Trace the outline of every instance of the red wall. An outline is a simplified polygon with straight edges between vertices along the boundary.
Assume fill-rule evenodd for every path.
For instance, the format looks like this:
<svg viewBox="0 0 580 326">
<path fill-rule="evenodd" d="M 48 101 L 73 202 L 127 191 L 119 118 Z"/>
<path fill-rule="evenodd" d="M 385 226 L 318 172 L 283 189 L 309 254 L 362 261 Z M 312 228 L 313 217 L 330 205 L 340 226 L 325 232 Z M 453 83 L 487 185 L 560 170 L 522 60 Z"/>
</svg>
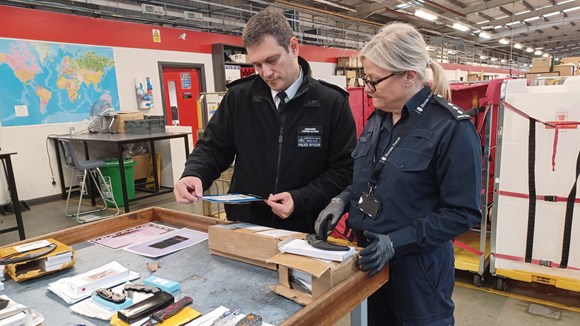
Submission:
<svg viewBox="0 0 580 326">
<path fill-rule="evenodd" d="M 211 44 L 221 43 L 242 46 L 241 37 L 219 34 L 208 33 L 182 29 L 133 23 L 42 11 L 4 6 L 0 6 L 0 37 L 93 45 L 151 49 L 204 53 L 211 53 Z M 336 57 L 357 55 L 359 51 L 301 45 L 300 55 L 310 61 L 336 63 Z M 158 43 L 153 42 L 152 29 L 159 29 L 162 42 Z M 183 33 L 187 34 L 186 40 L 180 40 L 179 35 Z"/>
<path fill-rule="evenodd" d="M 80 44 L 164 50 L 203 53 L 211 53 L 211 44 L 220 43 L 242 46 L 241 37 L 158 26 L 117 21 L 36 10 L 4 6 L 0 6 L 0 37 Z M 354 50 L 301 45 L 300 55 L 309 61 L 318 62 L 337 63 L 337 57 L 358 56 L 358 51 Z M 442 64 L 445 70 L 482 71 L 492 73 L 511 73 L 508 69 L 485 67 L 474 67 L 458 64 Z M 153 42 L 152 29 L 160 29 L 161 43 Z M 186 40 L 180 40 L 179 35 L 185 32 L 187 35 Z"/>
</svg>

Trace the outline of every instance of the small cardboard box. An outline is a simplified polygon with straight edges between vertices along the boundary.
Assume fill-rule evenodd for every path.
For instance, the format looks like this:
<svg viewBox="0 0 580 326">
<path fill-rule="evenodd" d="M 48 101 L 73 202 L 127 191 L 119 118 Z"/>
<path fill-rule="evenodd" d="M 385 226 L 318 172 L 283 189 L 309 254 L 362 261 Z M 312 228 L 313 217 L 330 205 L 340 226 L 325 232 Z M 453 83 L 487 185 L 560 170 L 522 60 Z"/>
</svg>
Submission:
<svg viewBox="0 0 580 326">
<path fill-rule="evenodd" d="M 356 70 L 346 70 L 345 72 L 345 76 L 348 78 L 357 78 L 357 74 Z"/>
<path fill-rule="evenodd" d="M 217 255 L 263 267 L 274 270 L 278 269 L 276 264 L 268 263 L 267 260 L 279 253 L 278 244 L 282 240 L 290 238 L 300 238 L 304 237 L 304 233 L 270 228 L 248 223 L 231 223 L 229 224 L 221 224 L 210 226 L 208 230 L 208 245 L 211 253 Z"/>
<path fill-rule="evenodd" d="M 17 282 L 40 277 L 44 275 L 56 272 L 62 270 L 72 268 L 75 263 L 74 250 L 70 247 L 56 240 L 49 238 L 44 242 L 55 248 L 44 255 L 25 261 L 6 264 L 6 272 Z M 19 253 L 15 247 L 5 247 L 0 252 L 0 258 L 14 257 L 14 258 L 37 252 L 42 252 L 43 248 L 49 247 L 43 247 L 25 252 Z M 34 243 L 41 243 L 43 241 L 38 241 Z M 32 245 L 33 243 L 28 243 L 27 245 Z"/>
<path fill-rule="evenodd" d="M 360 60 L 355 56 L 352 56 L 348 57 L 339 57 L 337 60 L 337 67 L 344 68 L 356 68 L 361 67 L 360 62 Z"/>
<path fill-rule="evenodd" d="M 232 54 L 234 55 L 230 55 L 230 59 L 234 62 L 239 63 L 249 63 L 249 60 L 247 55 L 245 54 Z"/>
<path fill-rule="evenodd" d="M 141 155 L 135 155 L 132 157 L 134 162 L 135 162 L 134 169 L 134 179 L 137 180 L 144 179 L 148 177 L 149 166 L 150 160 L 150 154 L 143 154 Z"/>
<path fill-rule="evenodd" d="M 111 128 L 112 132 L 116 132 L 123 133 L 126 131 L 125 126 L 125 121 L 134 120 L 139 120 L 144 119 L 144 115 L 143 112 L 129 112 L 121 111 L 116 113 L 115 118 L 115 119 Z"/>
<path fill-rule="evenodd" d="M 280 253 L 266 261 L 269 263 L 278 264 L 279 279 L 279 283 L 270 287 L 276 293 L 303 305 L 307 305 L 328 291 L 358 270 L 358 255 L 355 255 L 342 262 L 330 262 L 308 257 L 285 253 Z M 299 286 L 291 278 L 297 274 L 310 276 L 311 284 L 311 291 L 306 291 L 303 287 Z"/>
<path fill-rule="evenodd" d="M 559 72 L 560 74 L 560 76 L 575 76 L 576 68 L 573 64 L 562 64 L 560 65 L 556 65 L 553 67 L 553 71 L 555 72 Z"/>
</svg>

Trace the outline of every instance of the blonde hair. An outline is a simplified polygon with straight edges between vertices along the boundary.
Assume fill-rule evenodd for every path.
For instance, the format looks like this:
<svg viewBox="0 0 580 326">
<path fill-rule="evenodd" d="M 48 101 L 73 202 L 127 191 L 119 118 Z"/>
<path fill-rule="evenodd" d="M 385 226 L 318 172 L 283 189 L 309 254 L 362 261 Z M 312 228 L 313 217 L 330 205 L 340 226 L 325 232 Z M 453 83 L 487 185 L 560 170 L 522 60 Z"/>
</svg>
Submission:
<svg viewBox="0 0 580 326">
<path fill-rule="evenodd" d="M 415 71 L 424 84 L 428 84 L 427 68 L 431 69 L 433 77 L 431 88 L 435 94 L 447 99 L 451 100 L 451 95 L 448 82 L 444 74 L 443 68 L 437 63 L 431 60 L 426 49 L 426 44 L 420 33 L 411 25 L 404 23 L 395 22 L 384 26 L 363 48 L 360 55 L 361 58 L 367 58 L 380 67 L 393 73 L 401 73 L 407 71 Z"/>
</svg>

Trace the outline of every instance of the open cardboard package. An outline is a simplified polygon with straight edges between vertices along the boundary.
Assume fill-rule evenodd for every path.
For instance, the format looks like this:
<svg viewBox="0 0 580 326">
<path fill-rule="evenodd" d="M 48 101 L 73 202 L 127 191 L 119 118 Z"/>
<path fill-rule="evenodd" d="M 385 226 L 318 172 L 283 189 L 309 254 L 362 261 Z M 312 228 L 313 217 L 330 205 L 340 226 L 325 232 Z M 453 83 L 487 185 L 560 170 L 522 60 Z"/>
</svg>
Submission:
<svg viewBox="0 0 580 326">
<path fill-rule="evenodd" d="M 10 263 L 6 264 L 6 272 L 14 281 L 19 282 L 40 277 L 44 275 L 71 268 L 74 266 L 75 262 L 74 254 L 75 252 L 72 248 L 54 239 L 50 238 L 34 243 L 46 242 L 47 244 L 56 245 L 55 249 L 43 255 L 20 262 Z M 15 246 L 10 247 L 6 247 L 0 250 L 0 258 L 13 257 L 19 257 L 40 251 L 43 247 L 26 252 L 19 253 Z M 21 245 L 22 246 L 32 245 L 32 243 Z"/>
<path fill-rule="evenodd" d="M 286 253 L 280 253 L 267 260 L 268 263 L 274 264 L 278 264 L 279 283 L 270 287 L 276 293 L 303 305 L 307 305 L 325 293 L 358 270 L 358 253 L 341 262 L 337 262 L 327 261 L 309 257 Z"/>
<path fill-rule="evenodd" d="M 270 228 L 248 223 L 241 223 L 238 222 L 234 223 L 213 225 L 208 228 L 208 245 L 211 253 L 217 255 L 274 270 L 278 269 L 276 264 L 267 262 L 268 259 L 279 253 L 278 244 L 280 241 L 291 238 L 294 239 L 300 239 L 304 237 L 305 233 Z"/>
</svg>

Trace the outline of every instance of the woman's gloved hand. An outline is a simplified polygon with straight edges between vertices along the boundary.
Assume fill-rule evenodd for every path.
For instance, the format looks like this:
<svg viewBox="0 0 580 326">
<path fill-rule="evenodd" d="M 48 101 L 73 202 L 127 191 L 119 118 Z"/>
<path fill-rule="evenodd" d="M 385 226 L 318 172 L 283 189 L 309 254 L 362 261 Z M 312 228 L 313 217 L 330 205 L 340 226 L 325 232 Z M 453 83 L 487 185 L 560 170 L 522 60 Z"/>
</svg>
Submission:
<svg viewBox="0 0 580 326">
<path fill-rule="evenodd" d="M 369 277 L 373 276 L 380 272 L 387 262 L 391 260 L 395 254 L 395 252 L 392 241 L 388 235 L 378 234 L 368 231 L 364 231 L 363 235 L 372 243 L 365 248 L 360 253 L 359 265 L 363 271 L 368 272 Z"/>
<path fill-rule="evenodd" d="M 329 204 L 321 211 L 316 220 L 314 225 L 316 234 L 320 240 L 326 240 L 328 236 L 336 226 L 344 212 L 345 204 L 343 200 L 339 198 L 333 198 Z"/>
</svg>

